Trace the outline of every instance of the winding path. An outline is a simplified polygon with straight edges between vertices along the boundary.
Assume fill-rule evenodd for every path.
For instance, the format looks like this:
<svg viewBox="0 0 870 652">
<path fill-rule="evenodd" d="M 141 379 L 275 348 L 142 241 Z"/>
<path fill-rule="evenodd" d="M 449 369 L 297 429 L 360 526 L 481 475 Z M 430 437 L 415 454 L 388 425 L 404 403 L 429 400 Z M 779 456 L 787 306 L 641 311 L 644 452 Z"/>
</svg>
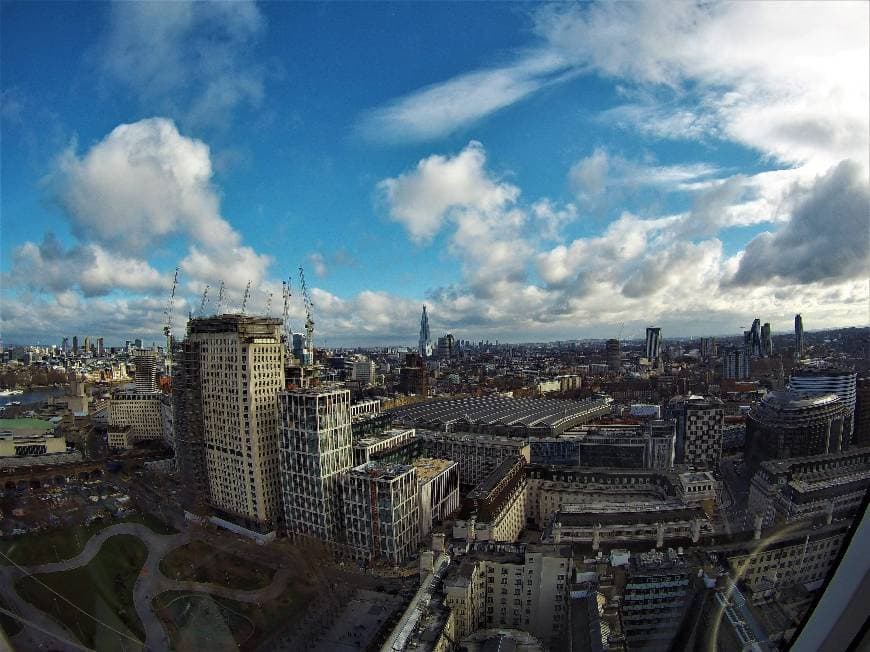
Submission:
<svg viewBox="0 0 870 652">
<path fill-rule="evenodd" d="M 160 652 L 170 649 L 170 638 L 165 628 L 151 606 L 153 598 L 166 591 L 197 591 L 242 602 L 262 602 L 275 598 L 285 589 L 291 573 L 286 567 L 278 570 L 269 586 L 256 590 L 237 590 L 209 583 L 171 580 L 162 574 L 159 567 L 160 562 L 169 551 L 191 541 L 190 531 L 169 535 L 157 534 L 147 527 L 137 523 L 120 523 L 105 528 L 90 538 L 80 553 L 73 558 L 59 562 L 26 567 L 0 566 L 0 592 L 12 610 L 35 625 L 27 625 L 13 640 L 20 649 L 42 649 L 75 650 L 88 649 L 77 643 L 74 634 L 54 619 L 19 596 L 15 588 L 15 582 L 24 575 L 60 572 L 85 566 L 95 557 L 104 542 L 112 536 L 124 534 L 135 536 L 145 544 L 148 550 L 147 558 L 134 585 L 133 594 L 135 608 L 146 634 L 144 645 L 138 649 Z"/>
</svg>

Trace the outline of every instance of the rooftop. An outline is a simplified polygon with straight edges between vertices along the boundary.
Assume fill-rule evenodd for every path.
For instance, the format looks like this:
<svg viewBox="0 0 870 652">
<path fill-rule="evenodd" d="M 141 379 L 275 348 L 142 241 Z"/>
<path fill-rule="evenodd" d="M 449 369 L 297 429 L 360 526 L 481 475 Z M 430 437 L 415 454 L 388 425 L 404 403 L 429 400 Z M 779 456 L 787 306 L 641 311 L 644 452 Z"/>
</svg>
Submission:
<svg viewBox="0 0 870 652">
<path fill-rule="evenodd" d="M 352 472 L 358 474 L 364 474 L 375 479 L 385 479 L 389 480 L 397 478 L 413 470 L 415 466 L 400 464 L 387 464 L 380 462 L 370 462 L 353 468 Z"/>
<path fill-rule="evenodd" d="M 414 460 L 413 465 L 417 470 L 418 483 L 424 483 L 441 474 L 452 466 L 457 466 L 458 462 L 442 459 L 421 457 Z"/>
<path fill-rule="evenodd" d="M 7 431 L 11 432 L 15 435 L 45 434 L 55 430 L 55 424 L 45 420 L 30 418 L 21 418 L 19 419 L 0 419 L 0 431 Z"/>
</svg>

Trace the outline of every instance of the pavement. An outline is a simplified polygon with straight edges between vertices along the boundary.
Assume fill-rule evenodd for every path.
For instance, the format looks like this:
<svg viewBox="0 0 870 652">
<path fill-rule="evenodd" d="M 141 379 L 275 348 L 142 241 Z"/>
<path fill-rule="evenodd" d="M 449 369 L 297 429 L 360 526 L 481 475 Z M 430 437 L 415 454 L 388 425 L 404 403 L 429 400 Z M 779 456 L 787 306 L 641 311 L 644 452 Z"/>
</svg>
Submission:
<svg viewBox="0 0 870 652">
<path fill-rule="evenodd" d="M 88 649 L 78 643 L 74 634 L 47 614 L 23 599 L 15 589 L 15 581 L 26 575 L 60 572 L 78 568 L 90 562 L 108 538 L 123 534 L 135 536 L 143 542 L 148 550 L 148 556 L 133 589 L 134 605 L 146 635 L 144 642 L 131 638 L 125 633 L 119 633 L 125 650 L 165 651 L 170 649 L 170 637 L 151 605 L 153 598 L 166 591 L 198 591 L 242 602 L 254 603 L 274 599 L 285 589 L 291 573 L 287 568 L 279 569 L 269 586 L 258 590 L 235 590 L 209 583 L 173 580 L 164 576 L 159 569 L 160 560 L 171 550 L 191 541 L 190 529 L 178 534 L 165 535 L 155 533 L 146 526 L 135 523 L 119 523 L 104 529 L 90 538 L 81 553 L 70 559 L 59 562 L 28 567 L 0 566 L 0 592 L 11 609 L 27 621 L 22 631 L 11 640 L 14 649 L 47 649 L 65 651 Z"/>
</svg>

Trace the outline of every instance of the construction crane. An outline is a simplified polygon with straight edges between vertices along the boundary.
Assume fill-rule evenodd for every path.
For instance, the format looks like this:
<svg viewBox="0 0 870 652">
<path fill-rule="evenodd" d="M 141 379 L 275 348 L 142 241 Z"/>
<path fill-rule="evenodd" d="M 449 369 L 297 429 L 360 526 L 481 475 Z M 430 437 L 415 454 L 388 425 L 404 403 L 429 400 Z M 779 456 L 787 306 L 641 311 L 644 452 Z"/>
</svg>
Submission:
<svg viewBox="0 0 870 652">
<path fill-rule="evenodd" d="M 216 315 L 220 316 L 223 305 L 225 288 L 224 280 L 221 279 L 219 289 Z"/>
<path fill-rule="evenodd" d="M 266 315 L 271 317 L 272 300 L 273 294 L 272 292 L 268 292 L 265 307 L 265 311 Z"/>
<path fill-rule="evenodd" d="M 166 375 L 171 378 L 172 374 L 172 319 L 174 308 L 174 302 L 178 281 L 179 272 L 180 268 L 176 266 L 170 296 L 164 314 L 164 334 L 166 338 Z"/>
<path fill-rule="evenodd" d="M 314 323 L 312 315 L 314 306 L 307 289 L 303 267 L 300 265 L 299 270 L 300 283 L 302 291 L 303 302 L 306 313 L 305 329 L 306 337 L 305 348 L 313 361 L 313 337 Z"/>
<path fill-rule="evenodd" d="M 205 308 L 208 302 L 208 294 L 209 286 L 210 285 L 206 284 L 201 300 L 199 309 L 198 313 L 201 318 L 205 315 Z"/>
<path fill-rule="evenodd" d="M 246 286 L 241 306 L 241 314 L 245 315 L 246 306 L 250 295 L 251 281 L 249 280 Z"/>
</svg>

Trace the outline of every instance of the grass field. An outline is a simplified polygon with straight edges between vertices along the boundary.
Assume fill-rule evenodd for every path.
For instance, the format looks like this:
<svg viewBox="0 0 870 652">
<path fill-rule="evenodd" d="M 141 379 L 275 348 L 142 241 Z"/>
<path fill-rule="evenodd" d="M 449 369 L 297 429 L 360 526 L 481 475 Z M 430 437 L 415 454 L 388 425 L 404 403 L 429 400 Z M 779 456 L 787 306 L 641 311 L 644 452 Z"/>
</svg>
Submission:
<svg viewBox="0 0 870 652">
<path fill-rule="evenodd" d="M 22 578 L 16 584 L 16 588 L 22 597 L 61 622 L 86 646 L 97 649 L 119 649 L 125 645 L 130 648 L 130 640 L 112 631 L 118 630 L 140 641 L 144 640 L 144 633 L 133 603 L 133 587 L 147 556 L 147 548 L 138 538 L 127 535 L 117 535 L 108 539 L 90 563 L 83 567 L 67 571 Z M 105 625 L 100 624 L 71 605 L 70 602 L 102 621 Z"/>
<path fill-rule="evenodd" d="M 147 514 L 138 513 L 121 519 L 103 519 L 86 526 L 78 526 L 70 528 L 58 528 L 41 532 L 21 535 L 0 540 L 0 564 L 6 565 L 10 563 L 5 556 L 9 556 L 17 565 L 30 566 L 60 561 L 72 558 L 80 553 L 91 536 L 111 525 L 124 522 L 134 522 L 143 524 L 159 534 L 173 534 L 177 531 Z"/>
<path fill-rule="evenodd" d="M 252 590 L 267 587 L 271 582 L 276 571 L 235 555 L 218 550 L 203 542 L 195 540 L 172 551 L 164 557 L 160 564 L 160 569 L 167 578 L 174 579 L 213 583 L 235 589 Z"/>
</svg>

